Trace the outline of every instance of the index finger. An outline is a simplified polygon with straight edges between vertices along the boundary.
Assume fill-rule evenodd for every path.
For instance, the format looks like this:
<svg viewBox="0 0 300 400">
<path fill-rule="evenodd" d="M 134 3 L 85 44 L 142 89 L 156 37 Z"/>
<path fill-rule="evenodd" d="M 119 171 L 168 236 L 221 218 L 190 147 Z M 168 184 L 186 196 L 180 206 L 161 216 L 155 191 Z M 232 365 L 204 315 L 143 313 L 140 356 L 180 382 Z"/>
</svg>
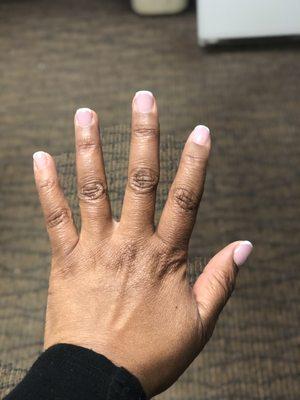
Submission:
<svg viewBox="0 0 300 400">
<path fill-rule="evenodd" d="M 206 170 L 211 145 L 210 132 L 208 128 L 202 125 L 198 125 L 190 135 L 185 145 L 177 173 L 171 188 L 156 231 L 156 235 L 164 242 L 174 247 L 185 248 L 187 247 L 195 222 L 198 208 L 203 193 Z"/>
</svg>

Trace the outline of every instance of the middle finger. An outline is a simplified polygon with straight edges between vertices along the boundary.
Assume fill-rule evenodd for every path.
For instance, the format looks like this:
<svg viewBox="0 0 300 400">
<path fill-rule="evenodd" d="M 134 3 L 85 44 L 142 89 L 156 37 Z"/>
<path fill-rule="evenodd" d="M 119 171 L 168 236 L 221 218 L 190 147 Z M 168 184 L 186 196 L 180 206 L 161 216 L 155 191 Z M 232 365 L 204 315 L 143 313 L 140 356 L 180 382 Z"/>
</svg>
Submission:
<svg viewBox="0 0 300 400">
<path fill-rule="evenodd" d="M 153 234 L 154 228 L 154 220 L 156 189 L 159 178 L 159 126 L 157 108 L 155 99 L 151 92 L 145 91 L 136 92 L 132 105 L 132 129 L 127 184 L 122 211 L 121 220 L 121 227 L 124 225 L 130 231 L 138 232 L 148 230 Z"/>
</svg>

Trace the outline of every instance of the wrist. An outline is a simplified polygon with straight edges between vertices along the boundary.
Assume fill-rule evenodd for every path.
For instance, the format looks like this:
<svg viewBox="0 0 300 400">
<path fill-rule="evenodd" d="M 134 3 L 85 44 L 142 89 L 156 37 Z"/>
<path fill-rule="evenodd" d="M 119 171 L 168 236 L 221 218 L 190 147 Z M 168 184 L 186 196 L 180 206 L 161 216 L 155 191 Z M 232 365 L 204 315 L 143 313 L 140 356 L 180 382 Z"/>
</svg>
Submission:
<svg viewBox="0 0 300 400">
<path fill-rule="evenodd" d="M 119 399 L 118 398 L 134 400 L 146 400 L 146 395 L 138 379 L 124 368 L 117 366 L 104 356 L 82 347 L 68 344 L 58 344 L 49 348 L 39 357 L 23 380 L 11 394 L 6 399 L 28 399 L 34 394 L 36 398 L 43 399 L 56 398 L 83 400 Z"/>
</svg>

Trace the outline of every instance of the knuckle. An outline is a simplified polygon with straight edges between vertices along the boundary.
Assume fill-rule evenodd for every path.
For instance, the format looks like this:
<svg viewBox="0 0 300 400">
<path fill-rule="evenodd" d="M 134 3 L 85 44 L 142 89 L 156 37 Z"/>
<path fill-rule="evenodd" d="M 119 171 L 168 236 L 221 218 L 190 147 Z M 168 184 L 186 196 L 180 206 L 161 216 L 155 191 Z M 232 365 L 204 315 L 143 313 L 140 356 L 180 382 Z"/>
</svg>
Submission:
<svg viewBox="0 0 300 400">
<path fill-rule="evenodd" d="M 225 304 L 228 298 L 229 298 L 233 291 L 235 286 L 235 275 L 233 271 L 227 272 L 229 271 L 217 270 L 213 276 L 211 283 L 212 289 L 218 292 L 221 296 L 223 300 L 224 305 Z"/>
<path fill-rule="evenodd" d="M 51 228 L 56 227 L 60 225 L 67 220 L 71 219 L 70 218 L 70 213 L 68 209 L 66 208 L 59 208 L 49 214 L 46 218 L 46 224 L 48 228 Z"/>
<path fill-rule="evenodd" d="M 129 272 L 136 271 L 136 262 L 138 258 L 138 254 L 140 250 L 140 246 L 135 239 L 127 238 L 122 241 L 122 244 L 118 248 L 118 252 L 112 257 L 110 265 L 110 269 L 121 270 L 125 269 Z"/>
<path fill-rule="evenodd" d="M 98 141 L 92 137 L 90 136 L 84 136 L 77 140 L 77 151 L 81 152 L 82 151 L 90 151 L 97 150 L 98 148 Z"/>
<path fill-rule="evenodd" d="M 49 178 L 44 180 L 43 179 L 40 183 L 39 181 L 39 189 L 43 191 L 48 192 L 50 191 L 58 185 L 58 180 L 55 178 Z"/>
<path fill-rule="evenodd" d="M 192 211 L 198 208 L 198 198 L 195 193 L 194 194 L 192 190 L 182 187 L 176 187 L 173 194 L 175 203 L 183 210 L 186 211 Z"/>
<path fill-rule="evenodd" d="M 129 264 L 135 261 L 137 257 L 139 249 L 139 247 L 137 243 L 133 241 L 127 240 L 124 244 L 122 248 L 123 259 L 129 262 Z"/>
<path fill-rule="evenodd" d="M 186 280 L 187 270 L 187 266 L 186 262 L 187 258 L 187 251 L 183 249 L 173 249 L 170 251 L 165 251 L 159 254 L 157 262 L 157 266 L 156 268 L 161 279 L 165 276 L 174 274 L 180 271 L 182 272 L 182 277 Z"/>
<path fill-rule="evenodd" d="M 167 237 L 162 237 L 157 230 L 153 238 L 154 240 L 152 245 L 148 248 L 152 258 L 155 262 L 153 263 L 154 267 L 155 273 L 159 275 L 159 278 L 162 278 L 167 275 L 171 275 L 181 270 L 186 278 L 187 270 L 187 260 L 188 258 L 187 253 L 188 249 L 187 246 L 174 245 L 174 243 Z"/>
<path fill-rule="evenodd" d="M 129 185 L 135 192 L 140 193 L 149 193 L 154 191 L 158 183 L 159 178 L 157 172 L 149 168 L 139 168 L 137 169 L 132 171 L 129 178 Z"/>
<path fill-rule="evenodd" d="M 79 199 L 87 201 L 91 201 L 103 198 L 106 196 L 107 192 L 107 188 L 106 183 L 100 180 L 91 180 L 91 181 L 83 183 L 80 187 L 78 193 L 78 195 Z"/>
<path fill-rule="evenodd" d="M 153 137 L 157 136 L 158 132 L 158 131 L 157 127 L 153 127 L 144 125 L 134 125 L 133 128 L 133 134 L 138 137 Z"/>
<path fill-rule="evenodd" d="M 193 165 L 200 166 L 198 165 L 202 166 L 206 165 L 208 158 L 208 152 L 205 147 L 205 149 L 202 149 L 202 151 L 197 153 L 198 154 L 192 153 L 185 153 L 183 157 L 186 164 L 193 166 Z"/>
</svg>

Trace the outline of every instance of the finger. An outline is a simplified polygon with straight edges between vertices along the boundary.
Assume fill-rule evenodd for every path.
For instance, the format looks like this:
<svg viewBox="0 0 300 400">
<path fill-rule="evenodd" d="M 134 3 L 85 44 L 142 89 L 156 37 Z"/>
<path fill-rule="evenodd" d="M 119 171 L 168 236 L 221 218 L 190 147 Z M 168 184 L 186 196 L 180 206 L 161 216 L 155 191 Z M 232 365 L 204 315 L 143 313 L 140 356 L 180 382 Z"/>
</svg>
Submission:
<svg viewBox="0 0 300 400">
<path fill-rule="evenodd" d="M 207 265 L 202 273 L 199 277 L 194 285 L 193 290 L 197 303 L 200 316 L 205 328 L 208 330 L 210 336 L 217 320 L 218 316 L 231 295 L 234 288 L 239 267 L 244 264 L 252 251 L 253 245 L 248 241 L 239 241 L 230 244 L 214 256 Z"/>
<path fill-rule="evenodd" d="M 55 163 L 52 157 L 47 153 L 40 151 L 33 154 L 35 181 L 44 215 L 47 229 L 51 244 L 53 254 L 60 253 L 70 253 L 74 248 L 78 241 L 78 234 L 72 218 L 72 214 L 67 201 L 59 184 Z"/>
<path fill-rule="evenodd" d="M 196 218 L 197 212 L 203 191 L 205 178 L 206 168 L 210 151 L 211 142 L 209 129 L 199 124 L 190 135 L 185 145 L 177 173 L 171 188 L 156 231 L 157 236 L 163 241 L 174 247 L 186 248 L 190 238 Z"/>
<path fill-rule="evenodd" d="M 121 220 L 121 226 L 126 226 L 126 229 L 136 231 L 148 229 L 153 233 L 156 190 L 159 178 L 159 128 L 157 108 L 154 97 L 151 92 L 145 91 L 136 92 L 132 105 L 132 130 L 128 172 L 128 180 L 123 205 Z"/>
<path fill-rule="evenodd" d="M 89 235 L 95 235 L 98 237 L 105 234 L 106 230 L 112 223 L 111 209 L 107 189 L 107 184 L 104 164 L 100 140 L 97 114 L 91 110 L 86 108 L 82 108 L 77 110 L 74 121 L 75 125 L 76 159 L 78 195 L 81 214 L 81 233 L 87 232 Z"/>
</svg>

